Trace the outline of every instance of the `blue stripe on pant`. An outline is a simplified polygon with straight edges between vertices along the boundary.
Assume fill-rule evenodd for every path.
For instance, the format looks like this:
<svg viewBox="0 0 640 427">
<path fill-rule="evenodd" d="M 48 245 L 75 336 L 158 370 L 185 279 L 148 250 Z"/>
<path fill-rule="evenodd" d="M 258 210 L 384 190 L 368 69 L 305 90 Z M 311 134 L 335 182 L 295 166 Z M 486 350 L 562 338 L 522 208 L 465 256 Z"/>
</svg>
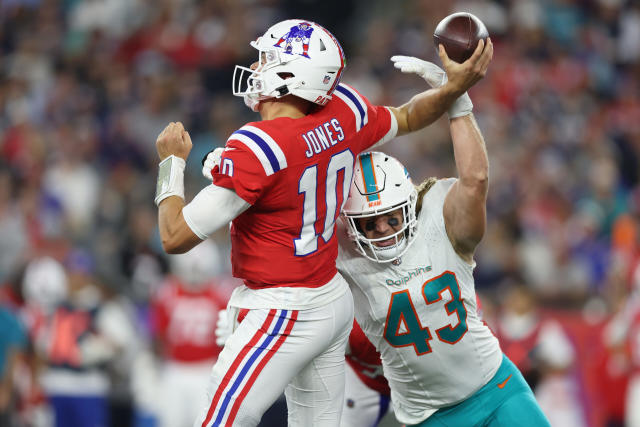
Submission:
<svg viewBox="0 0 640 427">
<path fill-rule="evenodd" d="M 382 394 L 380 394 L 380 409 L 377 421 L 378 424 L 384 416 L 385 416 L 388 411 L 390 402 L 390 397 L 386 395 Z"/>
</svg>

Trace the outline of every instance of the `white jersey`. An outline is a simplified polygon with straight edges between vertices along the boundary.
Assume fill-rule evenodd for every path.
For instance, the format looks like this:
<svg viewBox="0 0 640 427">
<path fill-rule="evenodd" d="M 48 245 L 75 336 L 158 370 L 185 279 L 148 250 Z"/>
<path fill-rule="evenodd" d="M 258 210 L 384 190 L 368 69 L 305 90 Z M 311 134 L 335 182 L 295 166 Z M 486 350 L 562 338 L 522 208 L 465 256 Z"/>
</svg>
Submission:
<svg viewBox="0 0 640 427">
<path fill-rule="evenodd" d="M 439 180 L 423 198 L 422 210 L 418 217 L 417 237 L 399 265 L 374 263 L 356 252 L 354 243 L 348 239 L 343 228 L 339 234 L 340 248 L 337 267 L 351 287 L 354 299 L 356 319 L 369 339 L 380 352 L 385 376 L 389 382 L 395 414 L 401 423 L 416 424 L 424 420 L 439 408 L 449 406 L 465 399 L 483 386 L 494 376 L 502 360 L 502 353 L 497 339 L 479 317 L 472 273 L 475 263 L 471 265 L 457 255 L 446 234 L 443 210 L 445 196 L 456 179 Z"/>
</svg>

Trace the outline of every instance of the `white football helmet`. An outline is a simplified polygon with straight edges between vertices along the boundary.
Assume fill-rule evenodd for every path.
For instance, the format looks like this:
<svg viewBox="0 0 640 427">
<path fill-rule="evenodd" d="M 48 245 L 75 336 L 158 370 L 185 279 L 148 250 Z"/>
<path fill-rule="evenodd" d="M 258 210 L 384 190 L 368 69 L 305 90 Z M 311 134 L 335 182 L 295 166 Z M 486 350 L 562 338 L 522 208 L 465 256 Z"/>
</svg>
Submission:
<svg viewBox="0 0 640 427">
<path fill-rule="evenodd" d="M 405 167 L 395 158 L 380 152 L 370 152 L 360 154 L 357 160 L 349 195 L 342 212 L 343 221 L 347 224 L 348 236 L 354 241 L 359 252 L 370 260 L 381 263 L 397 260 L 406 252 L 415 239 L 417 224 L 415 208 L 417 199 L 417 192 L 411 180 Z M 358 219 L 372 217 L 388 213 L 401 208 L 403 215 L 402 228 L 393 235 L 374 239 L 367 238 L 358 224 Z M 374 243 L 395 238 L 395 244 L 383 247 L 377 247 Z"/>
<path fill-rule="evenodd" d="M 206 285 L 215 277 L 220 274 L 222 269 L 220 251 L 217 245 L 209 239 L 199 244 L 186 253 L 169 256 L 170 269 L 173 274 L 180 279 L 182 283 L 187 289 L 196 290 Z"/>
<path fill-rule="evenodd" d="M 44 256 L 30 261 L 26 268 L 22 282 L 22 289 L 26 302 L 36 306 L 48 313 L 53 312 L 57 306 L 67 298 L 68 294 L 68 279 L 64 268 L 61 263 L 48 256 Z"/>
<path fill-rule="evenodd" d="M 233 77 L 233 94 L 244 98 L 245 102 L 253 111 L 257 111 L 259 102 L 266 99 L 282 97 L 291 94 L 323 106 L 331 99 L 331 95 L 339 81 L 345 64 L 344 53 L 339 43 L 333 35 L 316 23 L 298 19 L 281 21 L 268 29 L 264 35 L 249 44 L 258 50 L 258 66 L 256 70 L 236 65 Z"/>
</svg>

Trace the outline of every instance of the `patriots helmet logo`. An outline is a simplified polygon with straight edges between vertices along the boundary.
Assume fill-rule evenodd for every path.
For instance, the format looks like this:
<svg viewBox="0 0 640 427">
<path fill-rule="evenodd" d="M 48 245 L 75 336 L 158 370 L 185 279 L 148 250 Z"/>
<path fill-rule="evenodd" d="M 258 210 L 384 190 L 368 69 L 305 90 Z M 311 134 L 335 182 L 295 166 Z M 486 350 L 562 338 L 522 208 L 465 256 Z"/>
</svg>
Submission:
<svg viewBox="0 0 640 427">
<path fill-rule="evenodd" d="M 310 58 L 308 54 L 310 38 L 314 30 L 310 22 L 303 21 L 291 27 L 287 33 L 281 36 L 277 43 L 273 46 L 283 48 L 285 53 L 293 55 L 293 54 L 297 54 L 307 58 Z M 281 46 L 283 42 L 285 46 Z"/>
</svg>

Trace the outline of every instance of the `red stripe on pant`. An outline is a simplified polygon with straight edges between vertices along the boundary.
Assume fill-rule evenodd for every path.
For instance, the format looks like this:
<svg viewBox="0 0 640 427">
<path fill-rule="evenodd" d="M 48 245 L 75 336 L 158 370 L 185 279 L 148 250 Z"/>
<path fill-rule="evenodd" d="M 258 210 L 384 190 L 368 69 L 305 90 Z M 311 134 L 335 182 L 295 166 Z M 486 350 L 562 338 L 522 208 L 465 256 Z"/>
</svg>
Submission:
<svg viewBox="0 0 640 427">
<path fill-rule="evenodd" d="M 298 311 L 291 311 L 291 317 L 286 327 L 286 328 L 272 348 L 262 359 L 256 367 L 256 368 L 247 382 L 235 402 L 228 417 L 227 425 L 231 426 L 239 409 L 241 404 L 255 382 L 263 368 L 278 350 L 290 334 L 291 331 L 298 316 Z"/>
<path fill-rule="evenodd" d="M 217 389 L 210 406 L 206 418 L 200 427 L 207 427 L 213 416 L 221 396 L 239 366 L 247 354 L 257 343 L 264 334 L 267 333 L 275 316 L 277 310 L 273 309 L 269 311 L 269 313 L 262 326 L 255 334 L 252 338 L 244 347 L 235 359 L 230 368 L 225 375 Z"/>
</svg>

